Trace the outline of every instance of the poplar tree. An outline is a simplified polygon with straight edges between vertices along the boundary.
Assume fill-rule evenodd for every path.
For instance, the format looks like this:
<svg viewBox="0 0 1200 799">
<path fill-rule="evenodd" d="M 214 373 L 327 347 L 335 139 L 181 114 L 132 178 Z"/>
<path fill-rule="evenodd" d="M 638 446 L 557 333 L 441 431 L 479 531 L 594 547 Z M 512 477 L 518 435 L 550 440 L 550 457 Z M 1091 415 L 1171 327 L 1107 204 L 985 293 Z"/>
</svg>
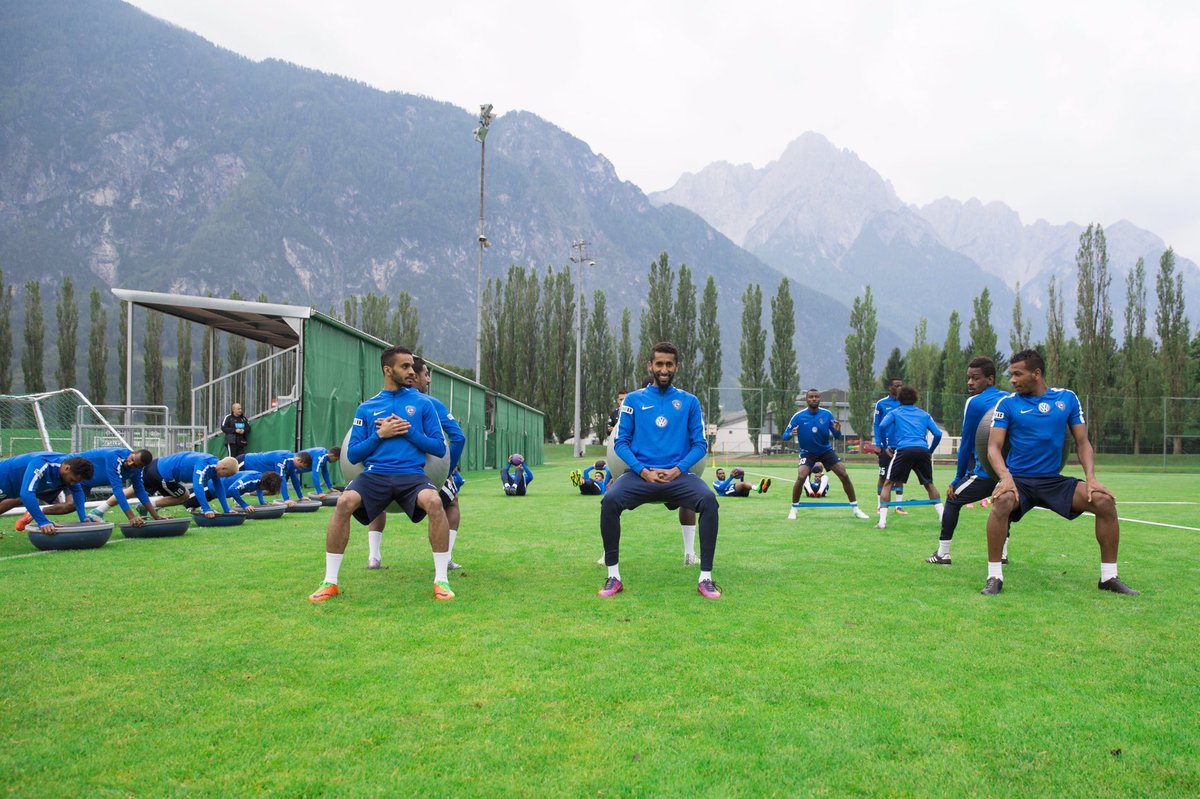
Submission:
<svg viewBox="0 0 1200 799">
<path fill-rule="evenodd" d="M 785 277 L 780 283 L 775 296 L 771 300 L 771 315 L 772 341 L 769 360 L 772 389 L 771 401 L 774 411 L 775 426 L 781 435 L 795 410 L 800 388 L 800 377 L 797 357 L 794 345 L 795 325 L 795 312 L 788 281 Z"/>
<path fill-rule="evenodd" d="M 91 291 L 89 301 L 89 328 L 88 373 L 88 397 L 95 404 L 105 404 L 107 400 L 107 365 L 109 350 L 107 335 L 107 312 L 102 304 L 99 290 L 94 287 Z"/>
<path fill-rule="evenodd" d="M 148 405 L 164 405 L 164 393 L 162 351 L 163 317 L 161 313 L 148 309 L 145 328 L 144 349 L 144 402 Z"/>
<path fill-rule="evenodd" d="M 1188 322 L 1185 312 L 1182 275 L 1175 272 L 1175 256 L 1172 247 L 1161 255 L 1159 270 L 1156 280 L 1156 292 L 1158 303 L 1155 318 L 1159 342 L 1159 359 L 1162 372 L 1161 379 L 1161 395 L 1170 398 L 1177 398 L 1185 396 L 1189 381 L 1187 360 L 1190 335 Z M 1167 433 L 1172 439 L 1172 451 L 1176 456 L 1183 453 L 1182 435 L 1185 416 L 1181 403 L 1176 400 L 1167 400 Z"/>
<path fill-rule="evenodd" d="M 718 296 L 714 278 L 710 274 L 706 282 L 699 317 L 699 339 L 700 361 L 697 379 L 695 384 L 706 424 L 718 426 L 720 422 L 719 396 L 712 389 L 719 387 L 722 379 L 722 350 L 719 324 L 717 320 Z"/>
<path fill-rule="evenodd" d="M 662 252 L 657 261 L 651 261 L 648 278 L 648 307 L 642 311 L 640 319 L 640 359 L 649 361 L 651 348 L 655 343 L 671 340 L 676 330 L 673 302 L 674 273 L 669 264 L 667 252 Z"/>
<path fill-rule="evenodd" d="M 1093 431 L 1093 446 L 1099 449 L 1104 438 L 1100 433 L 1104 430 L 1107 414 L 1106 399 L 1113 385 L 1115 354 L 1116 349 L 1109 295 L 1111 280 L 1108 270 L 1108 259 L 1105 236 L 1101 226 L 1093 223 L 1082 233 L 1076 257 L 1077 275 L 1077 308 L 1075 320 L 1079 343 L 1080 362 L 1083 366 L 1077 377 L 1076 390 L 1084 397 L 1089 429 Z"/>
<path fill-rule="evenodd" d="M 24 349 L 21 360 L 24 383 L 26 393 L 40 393 L 46 390 L 44 375 L 44 343 L 45 337 L 43 313 L 40 296 L 40 285 L 36 280 L 25 283 Z"/>
<path fill-rule="evenodd" d="M 961 346 L 961 321 L 957 311 L 952 311 L 949 320 L 947 334 L 942 350 L 941 365 L 942 380 L 941 385 L 941 412 L 945 427 L 951 435 L 961 435 L 962 411 L 966 393 L 966 366 L 970 359 Z"/>
<path fill-rule="evenodd" d="M 55 309 L 57 327 L 56 332 L 56 339 L 58 354 L 58 367 L 56 371 L 56 381 L 61 388 L 76 387 L 76 360 L 79 316 L 72 281 L 65 275 L 59 291 Z"/>
<path fill-rule="evenodd" d="M 419 352 L 420 337 L 419 311 L 411 295 L 405 291 L 401 291 L 397 297 L 396 304 L 393 315 L 390 334 L 392 343 L 398 345 L 405 346 L 415 352 Z"/>
<path fill-rule="evenodd" d="M 1009 335 L 1010 353 L 1016 353 L 1029 347 L 1031 343 L 1031 321 L 1023 317 L 1021 298 L 1021 284 L 1018 280 L 1015 287 L 1015 298 L 1012 319 L 1012 328 Z"/>
<path fill-rule="evenodd" d="M 1148 398 L 1158 391 L 1159 383 L 1155 374 L 1155 361 L 1152 341 L 1146 333 L 1147 325 L 1145 271 L 1144 259 L 1140 258 L 1126 279 L 1126 293 L 1127 301 L 1124 313 L 1124 334 L 1120 362 L 1123 424 L 1129 433 L 1134 454 L 1141 454 L 1143 436 L 1154 428 L 1149 426 L 1152 418 L 1160 408 Z"/>
<path fill-rule="evenodd" d="M 741 364 L 740 382 L 743 403 L 747 416 L 747 423 L 755 455 L 759 450 L 758 434 L 762 427 L 764 406 L 770 395 L 771 389 L 764 365 L 766 354 L 766 331 L 762 325 L 762 292 L 759 284 L 750 284 L 742 297 L 742 333 L 739 349 Z M 762 391 L 748 390 L 757 388 Z"/>
<path fill-rule="evenodd" d="M 12 384 L 13 380 L 12 361 L 13 342 L 12 337 L 12 310 L 14 294 L 14 289 L 5 283 L 3 270 L 0 270 L 0 394 L 7 394 L 12 393 Z"/>
<path fill-rule="evenodd" d="M 679 269 L 677 291 L 673 311 L 674 331 L 668 339 L 673 342 L 678 350 L 680 368 L 676 382 L 682 388 L 694 392 L 698 384 L 697 355 L 698 347 L 696 289 L 691 270 L 686 264 L 681 264 Z"/>
<path fill-rule="evenodd" d="M 847 397 L 850 408 L 850 423 L 863 442 L 872 438 L 872 403 L 874 398 L 874 368 L 877 327 L 877 317 L 870 286 L 868 284 L 862 297 L 856 297 L 853 303 L 850 316 L 850 331 L 845 340 L 844 349 L 849 388 Z"/>
</svg>

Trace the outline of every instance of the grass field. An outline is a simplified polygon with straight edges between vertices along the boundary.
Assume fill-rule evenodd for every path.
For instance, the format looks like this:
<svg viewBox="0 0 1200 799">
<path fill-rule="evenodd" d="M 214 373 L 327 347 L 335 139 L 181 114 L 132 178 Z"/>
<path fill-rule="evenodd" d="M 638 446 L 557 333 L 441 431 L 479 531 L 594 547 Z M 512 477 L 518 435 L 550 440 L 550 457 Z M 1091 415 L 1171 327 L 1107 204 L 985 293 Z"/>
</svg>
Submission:
<svg viewBox="0 0 1200 799">
<path fill-rule="evenodd" d="M 1101 470 L 1125 517 L 1194 529 L 1123 524 L 1120 572 L 1143 596 L 1129 599 L 1096 591 L 1098 555 L 1089 518 L 1069 523 L 1043 512 L 1015 526 L 1003 595 L 979 596 L 986 574 L 982 509 L 964 510 L 950 568 L 926 565 L 937 539 L 934 509 L 921 507 L 881 532 L 839 510 L 804 511 L 799 522 L 786 522 L 790 465 L 761 467 L 779 480 L 767 496 L 723 501 L 715 575 L 726 596 L 714 603 L 695 593 L 696 570 L 684 568 L 674 514 L 650 506 L 626 515 L 621 562 L 626 593 L 600 601 L 598 499 L 579 497 L 567 479 L 571 461 L 554 449 L 525 498 L 504 498 L 494 473 L 467 475 L 453 604 L 431 600 L 432 565 L 424 530 L 394 519 L 384 541 L 384 571 L 366 572 L 366 532 L 355 527 L 341 577 L 345 595 L 320 607 L 304 601 L 322 579 L 325 511 L 157 540 L 112 541 L 102 550 L 12 558 L 33 551 L 23 534 L 0 539 L 0 712 L 0 787 L 18 796 L 220 795 L 661 796 L 1198 796 L 1200 788 L 1200 476 Z M 873 472 L 856 466 L 854 481 L 869 498 Z"/>
</svg>

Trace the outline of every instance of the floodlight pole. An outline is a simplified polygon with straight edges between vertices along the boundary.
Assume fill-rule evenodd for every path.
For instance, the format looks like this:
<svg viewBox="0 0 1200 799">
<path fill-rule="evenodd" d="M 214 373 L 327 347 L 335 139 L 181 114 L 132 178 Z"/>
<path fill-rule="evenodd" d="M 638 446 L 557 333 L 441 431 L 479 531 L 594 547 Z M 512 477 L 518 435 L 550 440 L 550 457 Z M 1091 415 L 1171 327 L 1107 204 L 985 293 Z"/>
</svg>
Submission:
<svg viewBox="0 0 1200 799">
<path fill-rule="evenodd" d="M 576 318 L 575 322 L 576 332 L 575 382 L 574 403 L 574 458 L 581 458 L 584 452 L 581 433 L 581 363 L 582 341 L 582 318 L 581 311 L 583 299 L 583 284 L 584 266 L 594 264 L 594 262 L 589 262 L 586 249 L 590 244 L 581 239 L 573 242 L 572 246 L 576 254 L 570 257 L 571 262 L 578 265 L 578 288 L 576 306 Z"/>
<path fill-rule="evenodd" d="M 482 339 L 482 279 L 484 250 L 490 245 L 484 233 L 484 200 L 485 140 L 490 124 L 494 117 L 491 104 L 482 104 L 480 108 L 479 125 L 472 133 L 481 146 L 478 243 L 479 247 L 476 294 L 477 301 L 476 326 L 475 379 L 482 384 L 483 378 L 481 369 Z"/>
</svg>

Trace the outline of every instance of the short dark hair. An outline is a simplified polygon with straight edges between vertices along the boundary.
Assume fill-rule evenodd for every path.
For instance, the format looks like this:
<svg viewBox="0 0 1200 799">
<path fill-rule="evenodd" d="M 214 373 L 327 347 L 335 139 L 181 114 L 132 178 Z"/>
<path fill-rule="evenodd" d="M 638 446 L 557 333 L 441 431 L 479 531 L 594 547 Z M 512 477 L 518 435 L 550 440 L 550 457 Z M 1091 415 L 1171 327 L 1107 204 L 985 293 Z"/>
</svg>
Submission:
<svg viewBox="0 0 1200 799">
<path fill-rule="evenodd" d="M 993 379 L 996 375 L 995 363 L 991 358 L 984 356 L 977 356 L 968 363 L 968 368 L 975 368 L 980 370 L 985 377 Z"/>
<path fill-rule="evenodd" d="M 136 455 L 143 468 L 149 465 L 153 460 L 153 454 L 147 449 L 142 449 L 131 454 Z"/>
<path fill-rule="evenodd" d="M 918 398 L 918 393 L 915 387 L 908 385 L 902 385 L 898 392 L 897 397 L 902 405 L 915 405 Z"/>
<path fill-rule="evenodd" d="M 275 472 L 264 472 L 261 477 L 259 485 L 262 491 L 267 494 L 279 493 L 282 483 L 282 476 Z"/>
<path fill-rule="evenodd" d="M 653 361 L 655 353 L 663 353 L 672 355 L 676 363 L 679 361 L 678 350 L 675 345 L 667 341 L 661 341 L 654 344 L 651 348 L 648 360 Z"/>
<path fill-rule="evenodd" d="M 297 452 L 295 456 L 300 467 L 306 469 L 311 468 L 312 464 L 312 457 L 310 453 L 301 451 L 303 452 Z"/>
<path fill-rule="evenodd" d="M 1014 354 L 1010 360 L 1010 365 L 1017 362 L 1024 362 L 1027 368 L 1032 371 L 1041 370 L 1045 375 L 1045 364 L 1043 358 L 1037 350 L 1031 348 L 1020 351 Z"/>
<path fill-rule="evenodd" d="M 412 355 L 411 350 L 406 347 L 394 345 L 385 349 L 381 354 L 381 370 L 386 367 L 391 366 L 395 358 L 399 354 L 407 354 Z"/>
<path fill-rule="evenodd" d="M 76 456 L 64 459 L 61 465 L 69 467 L 71 473 L 85 481 L 92 479 L 94 475 L 94 469 L 92 463 L 86 459 L 81 457 Z"/>
</svg>

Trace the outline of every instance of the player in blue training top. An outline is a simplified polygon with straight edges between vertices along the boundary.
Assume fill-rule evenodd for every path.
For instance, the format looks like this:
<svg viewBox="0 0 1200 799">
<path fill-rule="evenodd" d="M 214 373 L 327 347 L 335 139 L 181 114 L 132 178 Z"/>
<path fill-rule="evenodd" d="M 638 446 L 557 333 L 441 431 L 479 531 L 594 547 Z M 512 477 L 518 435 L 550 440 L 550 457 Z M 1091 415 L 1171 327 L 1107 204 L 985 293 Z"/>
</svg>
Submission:
<svg viewBox="0 0 1200 799">
<path fill-rule="evenodd" d="M 465 448 L 466 438 L 458 422 L 442 402 L 428 393 L 433 379 L 431 371 L 423 357 L 414 356 L 414 388 L 421 392 L 434 407 L 443 431 L 449 444 L 449 475 L 439 491 L 448 526 L 448 551 L 452 557 L 447 567 L 448 571 L 462 570 L 462 566 L 453 561 L 452 555 L 461 518 L 458 490 L 462 483 L 461 475 L 458 470 L 459 462 Z M 382 535 L 386 526 L 387 514 L 383 513 L 368 524 L 369 555 L 367 569 L 374 570 L 382 569 Z"/>
<path fill-rule="evenodd" d="M 947 500 L 941 522 L 938 551 L 927 559 L 928 564 L 951 565 L 951 544 L 962 506 L 991 497 L 997 482 L 990 477 L 982 464 L 975 462 L 975 435 L 980 422 L 1006 394 L 995 387 L 996 375 L 995 364 L 991 358 L 980 356 L 971 360 L 967 367 L 966 376 L 968 398 L 964 407 L 962 434 L 958 452 L 956 473 L 947 490 Z M 1007 562 L 1007 538 L 1003 559 Z"/>
<path fill-rule="evenodd" d="M 832 439 L 841 439 L 840 424 L 830 411 L 820 408 L 820 392 L 812 387 L 805 394 L 806 408 L 794 414 L 784 431 L 782 439 L 787 440 L 795 433 L 799 451 L 798 476 L 793 487 L 791 508 L 788 519 L 795 520 L 804 486 L 814 464 L 820 464 L 838 476 L 846 493 L 854 516 L 865 520 L 869 516 L 859 509 L 854 488 L 844 465 L 832 446 Z"/>
<path fill-rule="evenodd" d="M 897 377 L 889 377 L 888 382 L 888 394 L 876 402 L 873 417 L 873 431 L 874 443 L 878 450 L 877 458 L 879 467 L 879 474 L 877 482 L 877 495 L 881 494 L 886 477 L 886 472 L 891 459 L 887 452 L 890 447 L 885 435 L 881 429 L 882 420 L 900 405 L 898 393 L 903 381 Z M 894 486 L 898 501 L 902 500 L 904 487 L 901 483 Z M 908 512 L 899 507 L 896 512 L 903 515 Z"/>
<path fill-rule="evenodd" d="M 772 483 L 771 478 L 764 478 L 756 486 L 745 481 L 745 471 L 739 467 L 734 467 L 727 475 L 725 470 L 718 468 L 715 474 L 716 478 L 712 483 L 713 491 L 720 497 L 748 497 L 752 493 L 765 494 Z"/>
<path fill-rule="evenodd" d="M 435 567 L 434 599 L 451 601 L 455 596 L 448 582 L 447 571 L 450 560 L 447 519 L 439 492 L 424 472 L 426 456 L 443 457 L 448 451 L 434 405 L 414 387 L 416 379 L 413 353 L 405 347 L 393 346 L 384 350 L 380 358 L 384 389 L 360 405 L 356 411 L 345 456 L 350 463 L 362 463 L 363 471 L 341 493 L 327 528 L 325 578 L 318 590 L 308 597 L 310 602 L 322 602 L 337 596 L 339 570 L 349 538 L 350 516 L 367 526 L 395 501 L 415 524 L 428 517 L 429 538 Z"/>
<path fill-rule="evenodd" d="M 243 470 L 263 472 L 275 472 L 282 477 L 281 498 L 290 507 L 294 506 L 296 501 L 304 499 L 301 481 L 301 474 L 313 467 L 312 457 L 305 451 L 295 453 L 284 450 L 266 452 L 248 453 L 237 458 Z M 288 491 L 289 480 L 296 494 L 295 501 L 290 497 Z"/>
<path fill-rule="evenodd" d="M 336 446 L 328 449 L 321 447 L 314 447 L 303 450 L 298 454 L 307 454 L 310 459 L 309 471 L 315 494 L 318 499 L 324 499 L 328 492 L 335 491 L 329 472 L 329 464 L 335 464 L 340 460 L 341 448 Z M 298 493 L 298 498 L 302 496 Z"/>
<path fill-rule="evenodd" d="M 250 513 L 255 512 L 255 506 L 246 502 L 242 495 L 248 492 L 255 492 L 259 505 L 266 505 L 265 495 L 274 495 L 280 491 L 282 480 L 279 474 L 272 472 L 263 473 L 243 470 L 231 476 L 221 478 L 227 497 L 233 499 L 243 512 Z M 183 504 L 185 508 L 194 509 L 199 507 L 199 497 L 194 495 Z M 212 487 L 207 487 L 205 497 L 210 501 L 217 497 Z"/>
<path fill-rule="evenodd" d="M 721 593 L 711 577 L 719 524 L 717 498 L 701 479 L 688 471 L 708 452 L 702 413 L 696 397 L 671 385 L 679 367 L 677 347 L 668 342 L 659 342 L 651 348 L 648 370 L 653 380 L 651 385 L 627 395 L 620 409 L 620 418 L 615 434 L 614 451 L 630 470 L 613 480 L 601 501 L 600 525 L 608 577 L 598 596 L 611 597 L 623 590 L 619 572 L 620 515 L 648 502 L 662 502 L 675 507 L 691 509 L 699 514 L 700 560 L 699 593 L 706 598 L 719 600 Z"/>
<path fill-rule="evenodd" d="M 48 520 L 41 507 L 42 502 L 53 503 L 62 489 L 70 490 L 75 502 L 75 509 L 81 523 L 88 520 L 85 514 L 85 499 L 81 484 L 94 477 L 93 466 L 85 459 L 52 452 L 38 452 L 17 456 L 0 462 L 0 515 L 23 504 L 40 533 L 53 535 L 57 530 L 56 525 Z"/>
<path fill-rule="evenodd" d="M 890 459 L 880 497 L 879 521 L 876 529 L 886 529 L 888 509 L 883 503 L 891 502 L 891 491 L 894 485 L 903 483 L 911 472 L 915 473 L 919 482 L 926 488 L 930 499 L 937 501 L 935 508 L 940 521 L 945 507 L 940 501 L 940 496 L 933 482 L 931 457 L 942 437 L 941 432 L 929 414 L 916 406 L 918 397 L 916 388 L 903 384 L 898 392 L 900 406 L 888 414 L 880 424 L 880 432 L 889 443 L 888 451 Z M 927 443 L 927 433 L 932 433 L 932 443 Z"/>
<path fill-rule="evenodd" d="M 581 495 L 596 496 L 603 495 L 612 479 L 611 471 L 607 467 L 606 461 L 601 459 L 581 472 L 577 469 L 572 471 L 569 476 L 573 483 L 579 490 Z"/>
<path fill-rule="evenodd" d="M 1001 399 L 994 411 L 988 446 L 988 458 L 999 479 L 993 495 L 987 526 L 988 556 L 988 576 L 983 595 L 1000 594 L 1003 584 L 1001 554 L 1010 521 L 1017 521 L 1033 507 L 1047 508 L 1070 520 L 1087 511 L 1095 515 L 1095 534 L 1101 554 L 1099 589 L 1125 595 L 1138 595 L 1118 577 L 1119 522 L 1113 494 L 1096 480 L 1094 473 L 1094 455 L 1079 400 L 1071 390 L 1047 387 L 1044 377 L 1044 362 L 1038 351 L 1029 349 L 1013 354 L 1008 372 L 1015 392 Z M 1063 445 L 1069 430 L 1085 476 L 1084 481 L 1061 475 Z"/>
<path fill-rule="evenodd" d="M 145 449 L 134 452 L 127 448 L 113 447 L 88 450 L 72 456 L 83 458 L 93 465 L 93 476 L 80 485 L 86 499 L 93 487 L 104 484 L 111 487 L 112 494 L 131 523 L 136 527 L 144 525 L 143 519 L 131 509 L 125 497 L 125 483 L 129 482 L 140 502 L 147 505 L 149 498 L 142 482 L 142 469 L 154 459 L 151 452 Z M 47 515 L 61 515 L 76 510 L 73 500 L 44 507 L 43 512 Z M 87 514 L 96 521 L 102 521 L 107 508 L 106 504 L 101 504 Z M 17 532 L 22 531 L 33 519 L 27 512 L 15 525 Z"/>
</svg>

